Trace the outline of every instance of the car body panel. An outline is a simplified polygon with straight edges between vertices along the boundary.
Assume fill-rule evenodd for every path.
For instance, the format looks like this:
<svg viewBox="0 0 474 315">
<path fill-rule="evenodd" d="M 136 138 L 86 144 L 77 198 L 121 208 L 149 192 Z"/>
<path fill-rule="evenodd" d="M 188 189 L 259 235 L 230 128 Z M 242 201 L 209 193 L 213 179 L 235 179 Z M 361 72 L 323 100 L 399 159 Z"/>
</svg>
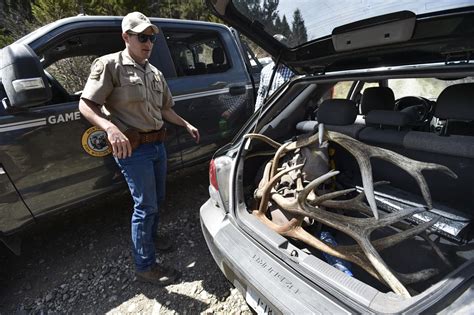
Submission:
<svg viewBox="0 0 474 315">
<path fill-rule="evenodd" d="M 221 270 L 236 287 L 242 290 L 245 296 L 248 291 L 257 292 L 258 297 L 276 313 L 289 314 L 317 314 L 349 314 L 354 311 L 349 308 L 345 307 L 330 297 L 323 289 L 310 286 L 303 278 L 299 277 L 282 265 L 280 261 L 259 246 L 250 241 L 248 236 L 236 227 L 234 222 L 220 209 L 213 205 L 213 201 L 209 200 L 201 207 L 200 214 L 203 233 L 213 256 Z"/>
<path fill-rule="evenodd" d="M 11 181 L 5 169 L 0 165 L 0 199 L 2 200 L 2 204 L 8 204 L 8 207 L 0 207 L 0 230 L 8 228 L 17 228 L 22 225 L 26 221 L 30 221 L 33 217 L 31 213 L 24 203 Z M 2 151 L 0 151 L 0 155 L 3 155 Z"/>
</svg>

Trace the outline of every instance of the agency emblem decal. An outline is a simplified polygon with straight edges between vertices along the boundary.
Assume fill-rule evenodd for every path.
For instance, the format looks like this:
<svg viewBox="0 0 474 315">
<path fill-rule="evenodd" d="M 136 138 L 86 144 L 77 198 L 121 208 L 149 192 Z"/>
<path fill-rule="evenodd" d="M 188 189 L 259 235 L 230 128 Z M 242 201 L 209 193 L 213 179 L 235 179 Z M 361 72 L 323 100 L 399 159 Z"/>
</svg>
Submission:
<svg viewBox="0 0 474 315">
<path fill-rule="evenodd" d="M 87 129 L 84 133 L 82 137 L 82 147 L 89 155 L 97 157 L 102 157 L 108 155 L 112 151 L 107 142 L 107 135 L 105 131 L 95 126 L 94 126 Z"/>
</svg>

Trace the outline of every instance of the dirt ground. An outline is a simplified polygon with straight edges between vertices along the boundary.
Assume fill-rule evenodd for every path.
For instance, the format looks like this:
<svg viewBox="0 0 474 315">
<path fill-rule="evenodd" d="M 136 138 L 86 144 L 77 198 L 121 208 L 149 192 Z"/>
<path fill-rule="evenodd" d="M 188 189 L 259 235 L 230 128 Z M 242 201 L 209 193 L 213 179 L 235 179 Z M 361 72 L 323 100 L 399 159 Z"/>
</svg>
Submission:
<svg viewBox="0 0 474 315">
<path fill-rule="evenodd" d="M 162 288 L 136 281 L 130 254 L 130 218 L 132 205 L 130 197 L 126 191 L 56 218 L 50 222 L 40 224 L 25 236 L 22 248 L 22 255 L 18 257 L 10 253 L 3 245 L 0 249 L 0 314 L 23 313 L 55 313 L 172 314 L 216 313 L 252 314 L 242 296 L 227 280 L 219 270 L 206 246 L 199 223 L 199 208 L 208 198 L 208 164 L 202 164 L 168 175 L 167 197 L 161 212 L 161 229 L 175 238 L 176 251 L 159 255 L 159 260 L 182 271 L 183 275 L 179 283 Z"/>
</svg>

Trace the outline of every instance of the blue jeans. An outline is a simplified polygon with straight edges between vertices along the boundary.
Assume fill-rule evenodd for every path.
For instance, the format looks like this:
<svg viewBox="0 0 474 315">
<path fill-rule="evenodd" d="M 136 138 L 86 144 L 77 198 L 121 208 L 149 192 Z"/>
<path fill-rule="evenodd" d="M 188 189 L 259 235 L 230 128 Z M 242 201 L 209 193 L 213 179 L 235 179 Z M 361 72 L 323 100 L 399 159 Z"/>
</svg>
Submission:
<svg viewBox="0 0 474 315">
<path fill-rule="evenodd" d="M 164 198 L 167 166 L 167 157 L 165 147 L 162 142 L 151 143 L 143 144 L 134 150 L 131 157 L 123 159 L 114 158 L 123 174 L 127 183 L 134 202 L 134 209 L 131 221 L 131 234 L 133 246 L 133 256 L 137 271 L 145 271 L 150 269 L 155 263 L 156 258 L 155 254 L 154 239 L 156 235 L 159 216 L 159 206 Z"/>
</svg>

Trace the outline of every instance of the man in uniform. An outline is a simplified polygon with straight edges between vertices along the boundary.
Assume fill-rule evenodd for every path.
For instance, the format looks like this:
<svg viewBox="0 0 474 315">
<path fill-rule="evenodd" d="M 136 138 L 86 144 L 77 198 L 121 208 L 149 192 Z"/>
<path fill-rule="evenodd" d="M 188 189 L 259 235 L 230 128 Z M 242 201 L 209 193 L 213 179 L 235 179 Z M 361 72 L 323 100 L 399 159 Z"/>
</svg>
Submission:
<svg viewBox="0 0 474 315">
<path fill-rule="evenodd" d="M 131 221 L 131 229 L 133 248 L 133 254 L 136 270 L 137 279 L 161 285 L 167 285 L 176 281 L 180 275 L 178 271 L 156 263 L 155 242 L 157 231 L 159 205 L 164 197 L 167 156 L 163 142 L 164 138 L 163 119 L 183 127 L 199 143 L 199 131 L 177 114 L 172 108 L 174 104 L 171 93 L 162 73 L 148 62 L 159 28 L 140 12 L 131 12 L 122 20 L 122 37 L 126 46 L 125 50 L 98 58 L 93 63 L 90 75 L 83 91 L 79 105 L 80 112 L 90 122 L 106 131 L 108 140 L 112 148 L 114 157 L 126 180 L 134 202 L 134 209 Z M 100 112 L 103 104 L 110 113 L 110 121 Z M 161 244 L 158 238 L 156 248 Z"/>
</svg>

